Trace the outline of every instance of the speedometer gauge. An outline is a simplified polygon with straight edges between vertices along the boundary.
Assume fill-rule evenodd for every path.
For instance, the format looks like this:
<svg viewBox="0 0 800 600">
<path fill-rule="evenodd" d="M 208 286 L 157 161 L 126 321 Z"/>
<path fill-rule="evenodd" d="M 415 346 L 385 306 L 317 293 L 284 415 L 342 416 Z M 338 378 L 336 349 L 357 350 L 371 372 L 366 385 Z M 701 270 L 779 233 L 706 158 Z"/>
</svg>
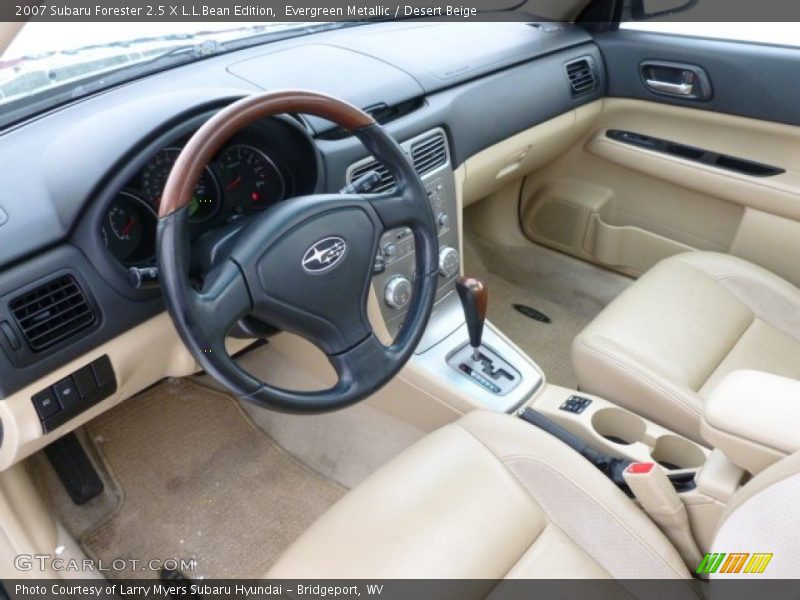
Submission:
<svg viewBox="0 0 800 600">
<path fill-rule="evenodd" d="M 263 209 L 283 199 L 285 192 L 285 182 L 280 172 L 272 160 L 260 150 L 252 146 L 240 144 L 228 147 L 220 155 L 218 161 L 218 170 L 221 175 L 221 185 L 230 203 L 240 212 L 250 212 Z"/>
<path fill-rule="evenodd" d="M 167 148 L 159 152 L 147 165 L 142 172 L 142 188 L 147 200 L 154 208 L 158 208 L 168 177 L 181 151 L 179 148 Z M 199 180 L 189 206 L 189 217 L 191 222 L 200 222 L 208 220 L 216 215 L 220 207 L 220 197 L 219 188 L 213 173 L 207 165 Z"/>
<path fill-rule="evenodd" d="M 152 260 L 154 252 L 154 238 L 156 226 L 156 217 L 146 202 L 133 193 L 126 191 L 121 191 L 111 202 L 106 212 L 102 225 L 101 232 L 105 243 L 111 253 L 121 264 L 128 266 L 147 262 Z"/>
</svg>

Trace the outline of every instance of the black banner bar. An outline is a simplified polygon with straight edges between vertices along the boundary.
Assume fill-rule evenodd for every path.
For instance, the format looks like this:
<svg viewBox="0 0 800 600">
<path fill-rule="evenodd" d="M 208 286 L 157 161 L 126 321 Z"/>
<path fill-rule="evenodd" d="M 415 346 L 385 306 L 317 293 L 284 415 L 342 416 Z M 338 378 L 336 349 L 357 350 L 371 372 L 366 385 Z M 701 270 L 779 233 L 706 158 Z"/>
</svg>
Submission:
<svg viewBox="0 0 800 600">
<path fill-rule="evenodd" d="M 704 598 L 779 600 L 797 598 L 799 580 L 739 579 L 733 578 L 708 582 L 694 579 L 680 580 L 251 580 L 116 580 L 112 579 L 4 580 L 3 585 L 9 599 L 64 600 L 104 599 L 211 600 L 329 599 L 432 600 L 466 600 L 488 598 L 492 600 L 570 599 L 591 600 L 700 600 Z"/>
<path fill-rule="evenodd" d="M 365 20 L 427 19 L 442 21 L 520 20 L 525 15 L 532 19 L 561 20 L 565 15 L 576 16 L 587 3 L 580 0 L 457 0 L 450 2 L 435 0 L 382 1 L 376 0 L 42 0 L 3 0 L 0 4 L 0 21 L 21 21 L 34 20 L 64 22 L 107 21 L 154 22 L 264 21 L 269 22 L 321 22 Z M 623 8 L 626 18 L 656 18 L 660 21 L 769 22 L 800 22 L 800 3 L 790 0 L 660 0 L 615 0 Z M 611 0 L 593 0 L 597 3 L 610 4 Z"/>
</svg>

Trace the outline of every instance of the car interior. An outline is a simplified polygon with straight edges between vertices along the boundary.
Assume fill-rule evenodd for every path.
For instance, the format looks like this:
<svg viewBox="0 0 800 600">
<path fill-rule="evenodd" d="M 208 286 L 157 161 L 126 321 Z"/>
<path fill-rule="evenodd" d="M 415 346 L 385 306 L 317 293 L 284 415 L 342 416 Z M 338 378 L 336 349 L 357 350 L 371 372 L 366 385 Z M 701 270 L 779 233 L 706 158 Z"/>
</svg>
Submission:
<svg viewBox="0 0 800 600">
<path fill-rule="evenodd" d="M 110 563 L 121 557 L 189 560 L 178 573 L 124 567 L 95 575 L 110 578 L 467 578 L 707 579 L 698 567 L 708 553 L 769 552 L 771 558 L 714 573 L 711 577 L 796 577 L 800 534 L 800 260 L 800 50 L 791 47 L 639 31 L 596 16 L 614 2 L 569 0 L 539 20 L 469 22 L 383 21 L 304 35 L 209 56 L 71 101 L 3 127 L 0 155 L 4 179 L 0 200 L 0 577 L 68 578 L 50 562 L 22 571 L 14 558 L 26 554 Z"/>
</svg>

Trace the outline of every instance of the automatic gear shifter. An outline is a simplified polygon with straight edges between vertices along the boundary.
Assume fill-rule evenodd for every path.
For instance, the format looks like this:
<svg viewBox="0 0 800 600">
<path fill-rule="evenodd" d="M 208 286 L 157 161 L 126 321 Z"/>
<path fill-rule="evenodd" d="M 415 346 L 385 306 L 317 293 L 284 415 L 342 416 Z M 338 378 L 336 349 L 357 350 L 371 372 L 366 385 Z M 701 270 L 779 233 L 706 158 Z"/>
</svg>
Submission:
<svg viewBox="0 0 800 600">
<path fill-rule="evenodd" d="M 469 340 L 469 347 L 465 344 L 447 358 L 449 365 L 492 394 L 499 395 L 507 393 L 520 382 L 519 372 L 492 349 L 482 344 L 482 340 L 488 300 L 488 292 L 484 283 L 476 278 L 461 276 L 456 281 L 456 289 L 464 311 Z"/>
<path fill-rule="evenodd" d="M 478 362 L 481 358 L 480 348 L 488 302 L 488 291 L 484 283 L 480 279 L 464 276 L 460 276 L 456 281 L 456 289 L 463 307 L 471 345 L 473 352 L 473 360 Z"/>
</svg>

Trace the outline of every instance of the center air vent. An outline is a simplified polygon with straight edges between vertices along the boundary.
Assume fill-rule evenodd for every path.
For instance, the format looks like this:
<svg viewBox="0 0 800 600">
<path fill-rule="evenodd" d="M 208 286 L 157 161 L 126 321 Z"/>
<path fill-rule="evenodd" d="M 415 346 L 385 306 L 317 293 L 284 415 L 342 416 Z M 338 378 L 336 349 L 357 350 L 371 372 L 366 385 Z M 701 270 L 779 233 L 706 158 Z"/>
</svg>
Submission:
<svg viewBox="0 0 800 600">
<path fill-rule="evenodd" d="M 414 167 L 418 174 L 422 176 L 445 164 L 447 159 L 444 135 L 438 132 L 433 135 L 412 143 L 411 148 L 411 156 Z"/>
<path fill-rule="evenodd" d="M 419 176 L 422 177 L 448 163 L 447 146 L 445 135 L 440 129 L 432 133 L 425 134 L 401 145 L 405 151 L 409 154 L 415 169 Z M 367 160 L 350 169 L 347 179 L 349 184 L 368 172 L 374 170 L 380 174 L 380 182 L 372 191 L 372 193 L 379 193 L 391 190 L 395 185 L 394 178 L 384 165 L 374 160 Z"/>
<path fill-rule="evenodd" d="M 31 349 L 37 352 L 44 350 L 91 326 L 95 321 L 95 315 L 86 297 L 73 276 L 64 274 L 11 300 L 9 307 Z"/>
<path fill-rule="evenodd" d="M 597 87 L 597 75 L 594 60 L 589 56 L 567 63 L 565 66 L 566 73 L 570 84 L 572 97 L 576 97 L 594 91 Z"/>
</svg>

